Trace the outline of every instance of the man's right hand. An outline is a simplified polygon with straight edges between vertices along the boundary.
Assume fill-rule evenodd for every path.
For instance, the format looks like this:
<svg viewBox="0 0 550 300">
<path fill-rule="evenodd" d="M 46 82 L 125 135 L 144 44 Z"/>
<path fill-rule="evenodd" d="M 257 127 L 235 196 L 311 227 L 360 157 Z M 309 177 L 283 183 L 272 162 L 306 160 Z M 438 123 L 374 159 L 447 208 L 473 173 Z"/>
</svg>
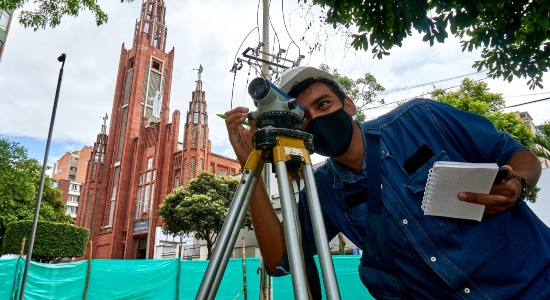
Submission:
<svg viewBox="0 0 550 300">
<path fill-rule="evenodd" d="M 256 122 L 253 120 L 249 120 L 249 130 L 242 125 L 247 117 L 249 109 L 245 107 L 238 107 L 225 113 L 226 117 L 225 121 L 230 142 L 242 167 L 245 165 L 249 155 L 253 148 L 253 132 L 257 130 Z"/>
</svg>

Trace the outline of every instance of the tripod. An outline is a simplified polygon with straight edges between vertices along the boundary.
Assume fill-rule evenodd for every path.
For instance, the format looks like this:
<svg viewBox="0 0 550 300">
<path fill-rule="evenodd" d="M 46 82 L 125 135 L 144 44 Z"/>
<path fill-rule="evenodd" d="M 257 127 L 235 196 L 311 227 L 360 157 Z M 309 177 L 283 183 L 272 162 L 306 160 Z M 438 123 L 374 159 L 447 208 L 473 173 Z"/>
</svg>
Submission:
<svg viewBox="0 0 550 300">
<path fill-rule="evenodd" d="M 310 208 L 310 214 L 316 242 L 327 299 L 340 299 L 339 290 L 335 274 L 316 187 L 309 153 L 313 148 L 312 138 L 311 134 L 297 130 L 282 128 L 276 128 L 268 126 L 259 130 L 254 133 L 254 140 L 255 148 L 251 152 L 246 163 L 241 181 L 233 200 L 226 219 L 195 299 L 214 299 L 226 268 L 232 249 L 242 225 L 254 191 L 262 172 L 264 162 L 273 162 L 278 184 L 284 223 L 284 230 L 292 278 L 295 299 L 309 299 L 309 294 L 305 270 L 296 204 L 293 189 L 290 181 L 286 180 L 288 168 L 293 169 L 303 177 Z"/>
</svg>

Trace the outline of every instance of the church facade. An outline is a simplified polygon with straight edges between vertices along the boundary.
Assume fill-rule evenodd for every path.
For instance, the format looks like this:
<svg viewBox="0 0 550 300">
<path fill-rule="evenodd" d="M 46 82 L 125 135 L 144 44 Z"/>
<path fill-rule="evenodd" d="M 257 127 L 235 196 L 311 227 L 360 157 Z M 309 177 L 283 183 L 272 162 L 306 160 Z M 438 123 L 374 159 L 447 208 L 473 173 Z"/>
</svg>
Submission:
<svg viewBox="0 0 550 300">
<path fill-rule="evenodd" d="M 77 225 L 90 229 L 91 248 L 87 248 L 87 254 L 92 251 L 92 258 L 111 258 L 116 259 L 153 258 L 156 228 L 163 225 L 162 220 L 156 213 L 165 196 L 178 186 L 184 186 L 201 171 L 209 171 L 218 175 L 233 175 L 241 171 L 238 161 L 211 152 L 211 143 L 208 138 L 209 128 L 205 93 L 202 89 L 201 66 L 195 89 L 192 93 L 184 125 L 183 142 L 178 141 L 180 125 L 180 111 L 174 110 L 170 124 L 170 93 L 175 49 L 165 52 L 166 39 L 165 10 L 164 0 L 147 1 L 143 0 L 140 19 L 136 22 L 132 47 L 128 50 L 122 44 L 116 85 L 108 133 L 106 123 L 102 127 L 101 133 L 97 136 L 88 165 L 84 187 L 82 191 L 77 220 Z"/>
</svg>

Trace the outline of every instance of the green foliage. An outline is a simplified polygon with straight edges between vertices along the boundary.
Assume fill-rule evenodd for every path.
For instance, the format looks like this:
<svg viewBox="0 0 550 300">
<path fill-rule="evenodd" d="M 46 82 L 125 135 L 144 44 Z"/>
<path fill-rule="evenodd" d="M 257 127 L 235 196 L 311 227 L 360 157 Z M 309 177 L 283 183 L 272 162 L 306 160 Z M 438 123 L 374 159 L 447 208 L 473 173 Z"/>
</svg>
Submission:
<svg viewBox="0 0 550 300">
<path fill-rule="evenodd" d="M 362 77 L 358 79 L 352 79 L 346 76 L 340 75 L 337 69 L 331 70 L 329 66 L 323 63 L 319 68 L 334 75 L 339 82 L 345 94 L 353 100 L 357 108 L 357 112 L 356 116 L 358 120 L 365 121 L 365 116 L 363 111 L 366 106 L 376 100 L 377 93 L 386 89 L 383 86 L 377 83 L 376 79 L 371 73 L 367 73 Z"/>
<path fill-rule="evenodd" d="M 78 257 L 83 255 L 88 241 L 89 229 L 72 225 L 65 223 L 58 223 L 41 221 L 37 223 L 35 239 L 32 254 L 32 260 L 35 261 L 45 263 L 59 262 L 63 257 Z M 23 221 L 13 222 L 7 225 L 5 236 L 3 240 L 3 245 L 2 254 L 19 254 L 23 237 L 29 242 L 33 221 L 27 220 Z M 27 246 L 25 246 L 24 252 L 26 255 Z"/>
<path fill-rule="evenodd" d="M 27 150 L 18 144 L 0 137 L 0 252 L 1 250 L 2 240 L 8 223 L 23 220 L 33 220 L 36 203 L 36 198 L 38 191 L 41 172 L 41 166 L 37 160 L 28 157 Z M 46 178 L 44 184 L 39 220 L 46 221 L 69 223 L 73 222 L 72 218 L 65 214 L 66 207 L 61 198 L 61 191 L 50 187 L 50 179 Z"/>
<path fill-rule="evenodd" d="M 526 199 L 525 200 L 530 202 L 535 203 L 537 199 L 538 195 L 538 192 L 542 189 L 537 186 L 536 186 L 526 195 Z"/>
<path fill-rule="evenodd" d="M 228 213 L 233 196 L 239 184 L 239 179 L 231 177 L 221 177 L 208 172 L 201 172 L 197 178 L 191 180 L 187 188 L 183 187 L 179 187 L 166 196 L 158 212 L 163 218 L 166 230 L 170 232 L 188 234 L 194 233 L 194 237 L 198 239 L 203 239 L 207 242 L 208 252 L 208 258 L 210 258 L 212 252 L 212 248 L 216 241 Z M 251 229 L 251 220 L 248 213 L 244 223 L 244 227 Z"/>
<path fill-rule="evenodd" d="M 541 125 L 541 132 L 534 135 L 533 142 L 533 147 L 530 149 L 539 157 L 544 158 L 550 160 L 550 121 L 546 121 L 545 124 Z"/>
<path fill-rule="evenodd" d="M 459 109 L 479 114 L 489 119 L 495 126 L 498 131 L 502 132 L 506 132 L 526 146 L 530 147 L 533 135 L 529 128 L 513 113 L 504 113 L 500 111 L 504 106 L 504 101 L 501 94 L 494 93 L 490 93 L 486 83 L 481 81 L 476 82 L 467 78 L 462 81 L 459 91 L 451 92 L 440 89 L 432 91 L 432 96 L 435 100 L 449 104 Z"/>
<path fill-rule="evenodd" d="M 541 88 L 542 76 L 550 66 L 550 1 L 516 0 L 507 1 L 499 0 L 431 0 L 425 1 L 383 0 L 362 1 L 356 0 L 312 0 L 312 3 L 328 9 L 325 21 L 333 26 L 355 27 L 357 31 L 353 36 L 352 46 L 356 49 L 368 50 L 370 44 L 374 56 L 380 59 L 389 54 L 388 50 L 395 46 L 401 47 L 403 39 L 411 35 L 414 30 L 423 35 L 422 40 L 433 45 L 435 41 L 443 43 L 450 34 L 462 39 L 462 51 L 470 51 L 482 47 L 482 60 L 476 61 L 473 66 L 479 70 L 488 69 L 488 76 L 494 78 L 500 77 L 511 82 L 514 77 L 530 78 L 528 84 L 532 89 L 537 86 Z"/>
<path fill-rule="evenodd" d="M 81 11 L 90 10 L 95 16 L 97 26 L 104 24 L 108 21 L 108 16 L 95 1 L 97 0 L 36 0 L 32 2 L 35 3 L 39 6 L 33 10 L 22 10 L 20 14 L 19 21 L 25 28 L 30 27 L 35 30 L 44 29 L 47 27 L 53 28 L 59 25 L 63 16 L 68 15 L 68 16 L 77 17 Z M 30 0 L 5 0 L 0 2 L 0 9 L 22 9 Z M 121 0 L 121 2 L 131 2 L 134 0 Z"/>
</svg>

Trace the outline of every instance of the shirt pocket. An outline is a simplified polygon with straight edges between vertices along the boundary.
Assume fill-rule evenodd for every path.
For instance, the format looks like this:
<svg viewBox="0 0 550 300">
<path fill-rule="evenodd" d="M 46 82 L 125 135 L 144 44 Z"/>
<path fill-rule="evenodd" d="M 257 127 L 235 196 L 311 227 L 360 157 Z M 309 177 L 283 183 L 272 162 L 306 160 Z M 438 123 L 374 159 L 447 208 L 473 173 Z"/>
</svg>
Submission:
<svg viewBox="0 0 550 300">
<path fill-rule="evenodd" d="M 348 222 L 352 225 L 359 226 L 366 226 L 367 222 L 367 204 L 366 202 L 350 209 L 344 213 Z"/>
<path fill-rule="evenodd" d="M 430 169 L 431 169 L 436 161 L 450 161 L 449 157 L 445 151 L 441 151 L 435 155 L 415 172 L 411 176 L 407 182 L 406 181 L 405 187 L 408 191 L 412 193 L 413 205 L 421 206 L 424 193 Z M 435 222 L 438 227 L 443 227 L 447 225 L 452 220 L 451 218 L 434 216 L 424 216 L 423 212 L 421 217 L 425 217 L 429 218 Z"/>
<path fill-rule="evenodd" d="M 411 175 L 409 179 L 405 184 L 405 188 L 409 191 L 415 194 L 424 191 L 427 181 L 429 171 L 433 166 L 436 161 L 449 161 L 449 158 L 445 151 L 441 151 L 433 156 L 433 157 L 420 167 Z"/>
</svg>

